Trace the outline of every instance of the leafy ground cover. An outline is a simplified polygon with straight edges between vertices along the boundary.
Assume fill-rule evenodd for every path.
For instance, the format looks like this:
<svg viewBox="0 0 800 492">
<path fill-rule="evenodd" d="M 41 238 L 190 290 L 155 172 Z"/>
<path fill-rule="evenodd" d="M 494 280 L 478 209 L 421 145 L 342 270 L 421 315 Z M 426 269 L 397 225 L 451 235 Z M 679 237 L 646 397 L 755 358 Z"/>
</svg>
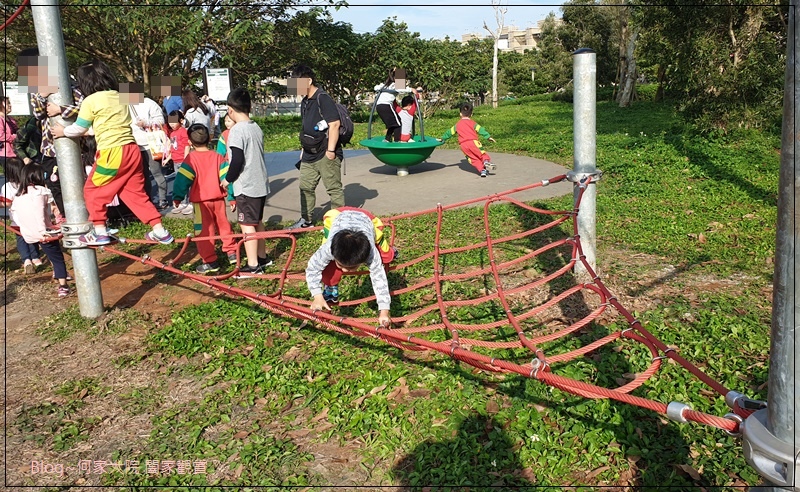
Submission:
<svg viewBox="0 0 800 492">
<path fill-rule="evenodd" d="M 96 351 L 142 326 L 141 337 L 112 356 L 106 374 L 72 374 L 9 413 L 9 433 L 16 443 L 57 456 L 88 456 L 102 448 L 113 461 L 136 460 L 139 474 L 117 469 L 93 479 L 95 485 L 163 486 L 307 486 L 320 485 L 417 487 L 434 486 L 430 491 L 553 485 L 597 486 L 728 487 L 757 483 L 759 477 L 744 463 L 740 441 L 710 427 L 677 424 L 653 413 L 610 401 L 586 400 L 520 377 L 484 373 L 444 357 L 403 352 L 372 339 L 357 339 L 320 330 L 296 320 L 274 317 L 246 302 L 208 295 L 202 302 L 178 306 L 158 318 L 152 313 L 121 309 L 100 323 L 81 320 L 74 307 L 45 319 L 39 333 L 51 349 L 62 351 L 80 343 Z M 598 106 L 598 166 L 605 174 L 598 186 L 598 264 L 606 283 L 654 334 L 726 386 L 765 399 L 778 164 L 779 136 L 743 132 L 715 139 L 693 132 L 666 106 L 643 102 L 625 111 L 602 101 Z M 523 98 L 503 104 L 500 109 L 478 108 L 474 117 L 499 140 L 489 151 L 527 154 L 569 166 L 572 158 L 572 106 L 536 98 Z M 669 364 L 634 394 L 664 402 L 681 401 L 718 416 L 727 413 L 724 403 L 678 366 Z M 560 374 L 613 387 L 650 361 L 641 350 L 620 346 L 557 368 Z M 400 223 L 399 247 L 410 256 L 431 249 L 431 220 L 422 217 Z M 445 227 L 453 246 L 476 238 L 481 210 L 464 208 L 449 215 Z M 277 151 L 296 148 L 297 120 L 264 120 L 266 148 Z M 498 235 L 528 228 L 540 219 L 509 207 L 498 207 L 491 217 Z M 99 430 L 111 412 L 141 427 L 133 438 L 103 443 Z M 545 348 L 567 348 L 622 327 L 616 319 L 606 316 L 571 339 Z M 206 473 L 147 474 L 147 460 L 158 459 L 206 466 Z M 430 303 L 432 292 L 422 288 L 395 301 L 394 316 Z M 448 257 L 447 268 L 467 270 L 486 265 L 485 252 L 474 251 Z M 448 298 L 471 297 L 493 286 L 490 278 L 479 284 L 446 284 Z M 460 320 L 493 320 L 503 313 L 486 306 L 451 312 Z M 534 273 L 548 272 L 564 264 L 565 254 L 551 254 L 526 265 Z M 438 136 L 458 118 L 452 110 L 426 121 L 427 133 Z M 392 276 L 394 285 L 431 274 L 431 263 Z M 355 281 L 343 285 L 343 297 L 368 292 L 369 282 Z M 561 211 L 572 204 L 569 197 L 537 203 L 537 207 Z M 500 254 L 511 257 L 535 245 L 531 241 L 506 245 Z M 352 316 L 370 316 L 375 306 L 363 305 L 344 312 Z M 249 280 L 247 288 L 270 293 L 273 283 Z M 302 238 L 300 257 L 315 249 L 317 238 Z M 176 235 L 189 231 L 190 223 L 174 221 L 167 224 Z M 145 287 L 168 281 L 171 275 L 158 274 L 142 281 Z M 561 307 L 561 317 L 575 316 L 582 306 L 570 304 Z M 8 272 L 19 267 L 14 252 L 6 255 Z M 268 245 L 277 258 L 285 253 L 285 244 Z M 287 294 L 305 296 L 302 285 L 294 285 Z M 150 254 L 169 255 L 169 247 L 156 247 Z M 548 241 L 569 233 L 563 228 L 543 240 Z M 137 237 L 139 225 L 122 232 Z M 367 132 L 358 124 L 355 141 Z M 119 261 L 105 254 L 103 264 Z"/>
</svg>

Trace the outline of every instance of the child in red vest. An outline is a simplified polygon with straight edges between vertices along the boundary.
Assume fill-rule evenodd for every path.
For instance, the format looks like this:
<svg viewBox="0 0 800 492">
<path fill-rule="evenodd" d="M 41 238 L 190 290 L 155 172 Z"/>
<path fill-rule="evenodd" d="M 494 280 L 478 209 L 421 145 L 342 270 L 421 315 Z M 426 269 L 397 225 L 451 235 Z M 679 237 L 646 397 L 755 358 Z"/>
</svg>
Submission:
<svg viewBox="0 0 800 492">
<path fill-rule="evenodd" d="M 173 199 L 176 207 L 188 195 L 197 212 L 194 217 L 200 217 L 201 223 L 195 222 L 195 232 L 197 237 L 226 236 L 222 241 L 224 251 L 232 263 L 236 261 L 236 241 L 232 238 L 233 232 L 226 214 L 226 191 L 221 186 L 221 182 L 227 174 L 228 163 L 225 157 L 209 149 L 208 144 L 210 137 L 208 128 L 202 124 L 193 124 L 188 129 L 189 139 L 193 147 L 178 170 L 173 187 Z M 214 240 L 203 240 L 195 242 L 203 262 L 195 271 L 202 274 L 215 272 L 219 270 L 214 244 Z"/>
<path fill-rule="evenodd" d="M 479 135 L 494 143 L 495 141 L 485 129 L 471 119 L 473 108 L 472 103 L 466 102 L 460 106 L 460 111 L 461 119 L 455 125 L 445 132 L 440 141 L 445 141 L 454 135 L 458 135 L 459 144 L 469 163 L 479 172 L 481 177 L 487 177 L 487 168 L 494 170 L 496 166 L 491 163 L 491 157 L 483 150 L 482 145 L 479 139 Z"/>
</svg>

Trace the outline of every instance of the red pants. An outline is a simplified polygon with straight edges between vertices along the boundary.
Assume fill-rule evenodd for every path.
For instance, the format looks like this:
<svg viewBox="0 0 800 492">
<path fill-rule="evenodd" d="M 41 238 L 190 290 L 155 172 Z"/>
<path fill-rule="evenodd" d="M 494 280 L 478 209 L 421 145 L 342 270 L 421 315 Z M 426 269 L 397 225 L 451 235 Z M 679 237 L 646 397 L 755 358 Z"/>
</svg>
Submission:
<svg viewBox="0 0 800 492">
<path fill-rule="evenodd" d="M 223 245 L 222 249 L 226 253 L 237 252 L 237 245 L 235 239 L 231 237 L 233 234 L 232 228 L 226 214 L 226 205 L 225 200 L 220 199 L 194 203 L 195 213 L 199 212 L 202 222 L 200 233 L 197 237 L 217 236 L 228 236 L 221 240 Z M 217 257 L 214 245 L 214 240 L 201 240 L 196 242 L 198 251 L 204 263 L 212 263 L 217 261 Z"/>
<path fill-rule="evenodd" d="M 142 222 L 151 225 L 161 222 L 161 215 L 151 201 L 144 188 L 144 175 L 139 147 L 134 142 L 119 147 L 98 150 L 95 156 L 95 162 L 84 186 L 84 197 L 90 221 L 95 224 L 105 224 L 107 217 L 107 206 L 117 194 L 136 217 Z"/>
<path fill-rule="evenodd" d="M 483 150 L 480 141 L 475 140 L 465 142 L 460 145 L 460 148 L 467 158 L 468 162 L 480 172 L 480 171 L 484 170 L 484 161 L 492 162 L 488 153 Z"/>
</svg>

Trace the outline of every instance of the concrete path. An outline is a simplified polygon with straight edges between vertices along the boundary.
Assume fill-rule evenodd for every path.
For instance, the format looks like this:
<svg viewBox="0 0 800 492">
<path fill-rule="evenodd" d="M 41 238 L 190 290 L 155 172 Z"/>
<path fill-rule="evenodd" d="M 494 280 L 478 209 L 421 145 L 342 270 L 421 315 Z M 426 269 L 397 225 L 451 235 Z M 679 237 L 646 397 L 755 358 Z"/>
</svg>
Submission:
<svg viewBox="0 0 800 492">
<path fill-rule="evenodd" d="M 490 153 L 497 168 L 486 178 L 481 178 L 459 150 L 437 149 L 426 162 L 409 168 L 409 175 L 401 177 L 396 175 L 396 168 L 382 164 L 367 150 L 346 151 L 343 183 L 347 205 L 365 208 L 375 214 L 385 216 L 430 209 L 441 203 L 445 205 L 504 191 L 553 177 L 568 172 L 566 168 L 544 160 L 510 154 Z M 265 153 L 265 161 L 270 177 L 271 193 L 266 203 L 264 219 L 274 223 L 294 221 L 300 217 L 299 173 L 294 166 L 299 158 L 299 152 Z M 567 181 L 515 194 L 515 198 L 525 201 L 561 196 L 572 192 L 572 184 Z M 317 189 L 317 205 L 314 219 L 318 221 L 329 206 L 329 198 L 321 182 Z M 170 217 L 192 217 L 169 213 L 170 208 L 164 214 Z M 173 178 L 168 178 L 168 191 L 171 195 Z M 232 222 L 236 217 L 229 213 Z"/>
<path fill-rule="evenodd" d="M 492 154 L 492 158 L 497 167 L 487 178 L 481 178 L 459 150 L 437 149 L 426 162 L 409 168 L 409 175 L 401 177 L 396 175 L 396 168 L 382 164 L 367 151 L 348 151 L 346 155 L 343 182 L 347 205 L 365 208 L 377 215 L 389 215 L 423 210 L 434 207 L 439 203 L 448 204 L 483 196 L 551 178 L 568 171 L 564 167 L 538 159 L 508 154 Z M 271 222 L 295 221 L 300 215 L 299 173 L 294 167 L 300 152 L 266 154 L 265 160 L 270 176 L 271 193 L 265 208 L 265 217 Z M 566 181 L 516 194 L 515 198 L 526 201 L 564 195 L 572 192 L 572 184 Z M 329 205 L 329 198 L 321 182 L 317 189 L 317 206 L 315 218 L 319 219 Z"/>
</svg>

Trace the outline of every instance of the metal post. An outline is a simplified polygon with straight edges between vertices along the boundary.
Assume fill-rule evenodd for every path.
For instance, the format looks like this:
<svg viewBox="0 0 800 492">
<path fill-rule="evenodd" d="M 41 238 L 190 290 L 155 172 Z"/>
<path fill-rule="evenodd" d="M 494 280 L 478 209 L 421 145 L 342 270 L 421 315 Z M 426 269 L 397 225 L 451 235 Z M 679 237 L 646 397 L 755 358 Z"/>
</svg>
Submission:
<svg viewBox="0 0 800 492">
<path fill-rule="evenodd" d="M 73 103 L 73 98 L 63 38 L 58 0 L 31 0 L 31 8 L 40 56 L 48 57 L 48 76 L 53 76 L 56 69 L 59 91 L 48 98 L 56 104 L 68 105 Z M 62 230 L 65 234 L 64 243 L 77 240 L 73 236 L 89 229 L 88 214 L 83 197 L 83 186 L 84 178 L 78 142 L 67 138 L 55 139 L 55 144 L 67 223 L 62 225 Z M 103 301 L 95 250 L 86 247 L 71 249 L 77 291 L 81 315 L 88 318 L 96 318 L 104 314 Z M 50 121 L 62 121 L 60 116 Z"/>
<path fill-rule="evenodd" d="M 596 166 L 596 54 L 592 49 L 582 48 L 573 53 L 574 85 L 573 103 L 574 119 L 573 125 L 574 139 L 574 157 L 573 166 L 574 196 L 576 200 L 580 191 L 577 181 L 587 176 L 592 176 L 593 184 L 599 175 Z M 596 186 L 591 183 L 584 192 L 577 218 L 583 253 L 588 264 L 596 271 Z M 575 263 L 575 272 L 578 277 L 585 276 L 589 273 L 581 261 Z"/>
<path fill-rule="evenodd" d="M 800 135 L 796 125 L 800 115 L 798 108 L 800 73 L 797 57 L 800 52 L 800 17 L 796 13 L 797 5 L 789 5 L 789 11 L 783 116 L 781 162 L 779 177 L 778 206 L 770 356 L 767 408 L 754 413 L 742 424 L 744 453 L 747 461 L 768 483 L 767 487 L 762 487 L 757 490 L 800 490 L 800 428 L 797 424 L 800 414 L 797 398 L 800 393 L 800 373 L 796 358 L 800 353 L 800 339 L 795 335 L 800 313 L 800 304 L 797 299 L 798 287 L 798 267 L 795 256 L 798 233 L 795 206 L 799 199 L 797 178 L 800 171 L 796 157 L 796 148 Z"/>
</svg>

